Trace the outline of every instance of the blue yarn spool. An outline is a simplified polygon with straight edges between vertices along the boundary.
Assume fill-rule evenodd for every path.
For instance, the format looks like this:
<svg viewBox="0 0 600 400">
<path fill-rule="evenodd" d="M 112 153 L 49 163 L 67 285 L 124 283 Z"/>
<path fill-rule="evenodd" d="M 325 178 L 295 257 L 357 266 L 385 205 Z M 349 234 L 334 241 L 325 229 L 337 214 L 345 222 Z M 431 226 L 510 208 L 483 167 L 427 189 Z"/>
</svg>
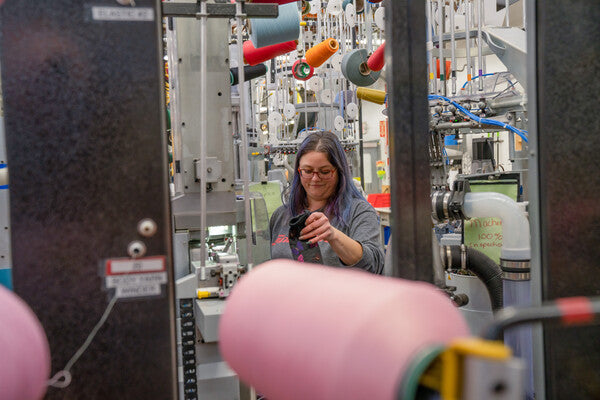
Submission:
<svg viewBox="0 0 600 400">
<path fill-rule="evenodd" d="M 263 18 L 251 19 L 251 40 L 256 48 L 272 45 L 298 39 L 300 32 L 300 18 L 297 4 L 295 2 L 278 6 L 279 12 L 278 18 Z"/>
<path fill-rule="evenodd" d="M 381 71 L 373 71 L 368 68 L 367 64 L 368 54 L 366 49 L 355 49 L 344 55 L 341 66 L 342 73 L 348 80 L 357 86 L 369 86 L 375 83 L 379 78 Z"/>
</svg>

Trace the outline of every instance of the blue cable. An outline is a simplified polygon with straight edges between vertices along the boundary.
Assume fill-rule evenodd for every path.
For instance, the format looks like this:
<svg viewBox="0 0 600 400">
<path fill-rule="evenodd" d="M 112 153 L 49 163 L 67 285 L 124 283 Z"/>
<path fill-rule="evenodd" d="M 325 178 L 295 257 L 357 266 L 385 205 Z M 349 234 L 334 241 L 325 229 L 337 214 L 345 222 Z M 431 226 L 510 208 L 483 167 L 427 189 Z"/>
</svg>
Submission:
<svg viewBox="0 0 600 400">
<path fill-rule="evenodd" d="M 463 107 L 457 103 L 443 96 L 437 95 L 429 95 L 428 98 L 430 100 L 442 100 L 448 102 L 452 104 L 460 111 L 466 116 L 472 120 L 476 121 L 483 124 L 498 126 L 513 132 L 519 136 L 528 144 L 527 131 L 518 129 L 510 125 L 492 119 L 484 118 L 479 117 L 473 114 Z"/>
<path fill-rule="evenodd" d="M 481 77 L 485 77 L 497 74 L 498 73 L 489 73 L 485 74 L 476 76 L 470 80 L 472 81 L 476 79 Z M 509 83 L 511 87 L 514 86 L 514 83 L 510 81 L 511 80 L 505 78 L 508 83 Z M 465 88 L 470 81 L 466 81 L 463 85 L 461 89 L 465 89 Z"/>
<path fill-rule="evenodd" d="M 496 74 L 494 73 L 486 73 L 488 74 L 479 75 L 472 78 L 471 81 L 472 81 L 478 78 L 483 77 L 494 75 Z M 465 82 L 461 89 L 464 89 L 469 82 L 468 80 L 467 82 Z M 509 82 L 510 84 L 510 81 Z M 512 83 L 511 84 L 512 86 Z"/>
</svg>

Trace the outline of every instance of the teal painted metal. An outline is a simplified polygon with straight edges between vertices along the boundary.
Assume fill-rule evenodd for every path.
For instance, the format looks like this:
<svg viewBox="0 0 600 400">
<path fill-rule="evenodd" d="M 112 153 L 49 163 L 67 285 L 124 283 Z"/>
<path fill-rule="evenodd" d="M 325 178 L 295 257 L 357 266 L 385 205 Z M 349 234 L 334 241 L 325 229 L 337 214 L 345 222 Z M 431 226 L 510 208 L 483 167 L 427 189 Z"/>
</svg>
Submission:
<svg viewBox="0 0 600 400">
<path fill-rule="evenodd" d="M 12 277 L 11 268 L 3 268 L 5 269 L 0 269 L 0 285 L 2 285 L 11 290 L 13 289 L 12 282 Z"/>
</svg>

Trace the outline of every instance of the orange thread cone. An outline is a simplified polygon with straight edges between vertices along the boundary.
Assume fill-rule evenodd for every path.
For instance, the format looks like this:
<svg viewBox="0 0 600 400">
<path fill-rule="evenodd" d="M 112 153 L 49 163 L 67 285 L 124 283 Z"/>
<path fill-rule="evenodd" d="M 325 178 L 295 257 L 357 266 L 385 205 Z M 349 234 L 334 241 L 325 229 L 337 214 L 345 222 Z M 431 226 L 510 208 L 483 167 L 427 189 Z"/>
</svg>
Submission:
<svg viewBox="0 0 600 400">
<path fill-rule="evenodd" d="M 447 81 L 451 71 L 451 61 L 447 60 L 446 59 L 445 65 L 446 63 L 445 74 L 445 81 L 446 79 Z M 437 77 L 439 80 L 440 76 L 440 62 L 438 58 L 437 60 Z"/>
<path fill-rule="evenodd" d="M 319 67 L 339 49 L 339 45 L 336 39 L 332 38 L 329 38 L 307 50 L 305 57 L 308 64 L 313 67 Z"/>
</svg>

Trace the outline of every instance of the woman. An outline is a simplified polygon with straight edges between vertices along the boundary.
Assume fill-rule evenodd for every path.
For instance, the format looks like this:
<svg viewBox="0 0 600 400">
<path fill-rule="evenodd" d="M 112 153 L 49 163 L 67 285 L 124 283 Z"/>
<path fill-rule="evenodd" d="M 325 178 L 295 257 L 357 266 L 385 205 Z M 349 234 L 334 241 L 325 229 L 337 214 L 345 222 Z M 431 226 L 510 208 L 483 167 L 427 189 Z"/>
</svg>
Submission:
<svg viewBox="0 0 600 400">
<path fill-rule="evenodd" d="M 330 266 L 359 268 L 378 274 L 383 270 L 384 257 L 380 241 L 380 228 L 377 214 L 373 208 L 360 194 L 353 183 L 344 151 L 335 134 L 328 132 L 317 132 L 309 135 L 300 146 L 296 158 L 294 178 L 291 185 L 288 202 L 274 212 L 270 220 L 271 238 L 271 255 L 273 259 L 278 258 L 296 259 L 300 261 L 319 262 Z"/>
</svg>

